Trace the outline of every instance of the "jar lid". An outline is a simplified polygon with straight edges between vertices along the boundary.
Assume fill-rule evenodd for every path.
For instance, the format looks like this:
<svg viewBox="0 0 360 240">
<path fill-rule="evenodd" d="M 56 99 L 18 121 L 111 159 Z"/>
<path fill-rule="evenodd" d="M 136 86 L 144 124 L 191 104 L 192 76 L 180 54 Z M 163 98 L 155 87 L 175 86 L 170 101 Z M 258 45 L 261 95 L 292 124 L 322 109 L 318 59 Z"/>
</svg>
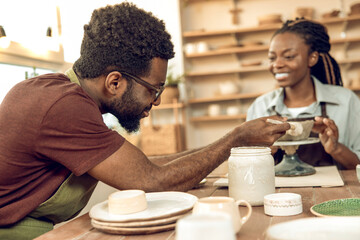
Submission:
<svg viewBox="0 0 360 240">
<path fill-rule="evenodd" d="M 271 149 L 269 147 L 253 146 L 245 146 L 243 147 L 235 147 L 231 148 L 231 154 L 235 154 L 239 153 L 244 154 L 250 154 L 267 153 L 271 153 Z"/>
<path fill-rule="evenodd" d="M 273 193 L 275 194 L 271 194 L 264 196 L 264 208 L 265 214 L 273 216 L 289 216 L 298 214 L 302 213 L 303 209 L 302 208 L 302 204 L 301 195 L 293 193 Z"/>
</svg>

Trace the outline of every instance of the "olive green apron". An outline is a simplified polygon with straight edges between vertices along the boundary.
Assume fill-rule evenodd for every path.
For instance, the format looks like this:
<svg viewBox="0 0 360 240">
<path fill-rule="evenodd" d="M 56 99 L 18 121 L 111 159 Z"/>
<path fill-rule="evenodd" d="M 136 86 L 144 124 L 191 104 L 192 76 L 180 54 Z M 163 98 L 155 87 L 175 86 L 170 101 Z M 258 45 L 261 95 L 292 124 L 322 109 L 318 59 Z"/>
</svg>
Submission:
<svg viewBox="0 0 360 240">
<path fill-rule="evenodd" d="M 69 220 L 77 215 L 86 205 L 97 184 L 98 181 L 87 174 L 80 176 L 76 176 L 71 174 L 62 184 L 53 196 L 38 206 L 38 207 L 22 220 L 12 225 L 5 228 L 0 228 L 0 240 L 26 240 L 35 238 L 53 229 L 54 224 Z"/>
</svg>

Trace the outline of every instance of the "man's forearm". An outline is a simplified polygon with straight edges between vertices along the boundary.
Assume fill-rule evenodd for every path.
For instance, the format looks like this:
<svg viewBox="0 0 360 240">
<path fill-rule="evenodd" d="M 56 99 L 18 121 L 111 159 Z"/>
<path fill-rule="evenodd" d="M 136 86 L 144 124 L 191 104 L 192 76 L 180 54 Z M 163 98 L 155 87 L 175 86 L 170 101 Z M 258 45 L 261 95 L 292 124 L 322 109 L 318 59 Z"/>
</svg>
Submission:
<svg viewBox="0 0 360 240">
<path fill-rule="evenodd" d="M 183 156 L 185 156 L 198 151 L 204 148 L 202 147 L 199 148 L 187 150 L 177 153 L 165 155 L 157 156 L 150 156 L 148 157 L 150 161 L 151 161 L 155 164 L 161 166 L 170 162 L 175 159 L 179 158 Z"/>
</svg>

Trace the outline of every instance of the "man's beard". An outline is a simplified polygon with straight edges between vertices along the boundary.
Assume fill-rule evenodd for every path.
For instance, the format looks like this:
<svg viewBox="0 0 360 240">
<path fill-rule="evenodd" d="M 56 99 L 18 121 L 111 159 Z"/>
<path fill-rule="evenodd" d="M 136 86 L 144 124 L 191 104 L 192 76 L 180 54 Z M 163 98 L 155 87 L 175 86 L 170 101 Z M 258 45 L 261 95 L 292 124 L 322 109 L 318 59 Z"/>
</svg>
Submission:
<svg viewBox="0 0 360 240">
<path fill-rule="evenodd" d="M 129 133 L 133 133 L 138 131 L 140 127 L 140 121 L 142 117 L 142 114 L 145 109 L 139 109 L 140 104 L 137 100 L 132 94 L 132 89 L 130 86 L 124 93 L 121 98 L 121 101 L 117 100 L 112 101 L 107 105 L 105 109 L 112 114 L 117 118 L 121 126 Z"/>
</svg>

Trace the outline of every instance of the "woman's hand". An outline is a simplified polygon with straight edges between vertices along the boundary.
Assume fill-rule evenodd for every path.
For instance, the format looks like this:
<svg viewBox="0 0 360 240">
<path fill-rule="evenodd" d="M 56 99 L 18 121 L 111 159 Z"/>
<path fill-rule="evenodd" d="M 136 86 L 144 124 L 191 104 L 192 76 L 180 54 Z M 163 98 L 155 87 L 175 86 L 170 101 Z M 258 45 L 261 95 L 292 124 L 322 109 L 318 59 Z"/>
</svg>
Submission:
<svg viewBox="0 0 360 240">
<path fill-rule="evenodd" d="M 338 134 L 338 129 L 334 121 L 328 118 L 319 117 L 315 117 L 315 121 L 313 129 L 314 132 L 319 133 L 319 138 L 325 150 L 328 154 L 336 154 L 339 145 L 338 142 L 339 132 Z"/>
</svg>

